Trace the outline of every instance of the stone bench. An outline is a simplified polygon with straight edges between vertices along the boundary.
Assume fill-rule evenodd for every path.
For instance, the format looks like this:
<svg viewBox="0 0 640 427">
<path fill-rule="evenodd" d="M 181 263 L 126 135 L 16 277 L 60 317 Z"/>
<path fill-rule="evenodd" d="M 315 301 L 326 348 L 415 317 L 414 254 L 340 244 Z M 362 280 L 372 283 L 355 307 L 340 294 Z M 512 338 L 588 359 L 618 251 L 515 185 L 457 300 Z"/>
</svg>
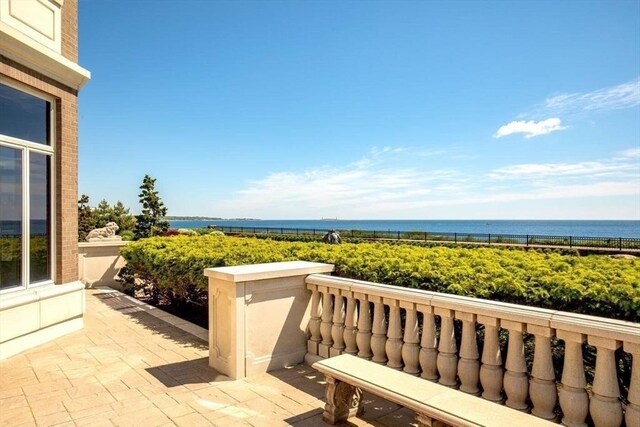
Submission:
<svg viewBox="0 0 640 427">
<path fill-rule="evenodd" d="M 419 427 L 436 426 L 490 426 L 503 427 L 523 426 L 532 427 L 557 425 L 550 422 L 526 413 L 514 410 L 466 393 L 431 382 L 352 355 L 345 354 L 331 358 L 322 360 L 312 364 L 313 368 L 324 374 L 327 382 L 326 397 L 327 401 L 323 415 L 325 422 L 333 425 L 345 421 L 350 417 L 362 414 L 363 410 L 362 399 L 362 392 L 366 391 L 412 410 L 416 412 L 416 420 Z"/>
</svg>

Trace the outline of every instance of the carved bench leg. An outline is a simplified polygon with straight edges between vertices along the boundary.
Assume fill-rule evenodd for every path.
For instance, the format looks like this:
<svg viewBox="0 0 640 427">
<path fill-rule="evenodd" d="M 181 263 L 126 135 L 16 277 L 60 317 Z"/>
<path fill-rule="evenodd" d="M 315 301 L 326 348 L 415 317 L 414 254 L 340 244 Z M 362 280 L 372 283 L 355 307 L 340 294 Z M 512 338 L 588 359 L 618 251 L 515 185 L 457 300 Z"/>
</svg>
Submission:
<svg viewBox="0 0 640 427">
<path fill-rule="evenodd" d="M 353 416 L 360 415 L 364 412 L 364 408 L 362 400 L 362 391 L 358 388 L 349 384 L 326 375 L 327 388 L 326 389 L 326 401 L 325 410 L 323 414 L 323 420 L 331 425 L 335 425 L 342 422 Z"/>
<path fill-rule="evenodd" d="M 416 413 L 416 418 L 417 426 L 420 427 L 450 427 L 449 425 L 442 422 L 434 419 L 424 414 Z"/>
</svg>

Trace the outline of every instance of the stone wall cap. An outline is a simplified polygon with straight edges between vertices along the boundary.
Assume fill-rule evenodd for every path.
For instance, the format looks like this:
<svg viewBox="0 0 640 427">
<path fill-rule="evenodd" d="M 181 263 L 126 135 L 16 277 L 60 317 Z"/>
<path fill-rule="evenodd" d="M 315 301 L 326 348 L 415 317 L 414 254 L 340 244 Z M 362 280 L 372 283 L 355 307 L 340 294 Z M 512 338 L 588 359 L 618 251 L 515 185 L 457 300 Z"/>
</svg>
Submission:
<svg viewBox="0 0 640 427">
<path fill-rule="evenodd" d="M 317 273 L 328 273 L 334 271 L 334 265 L 330 264 L 302 261 L 291 261 L 289 262 L 280 262 L 235 266 L 225 267 L 209 268 L 204 270 L 205 276 L 231 282 L 242 282 L 264 280 L 283 277 L 287 277 L 307 275 Z"/>
<path fill-rule="evenodd" d="M 124 246 L 132 242 L 129 241 L 119 240 L 105 240 L 101 241 L 79 242 L 78 245 L 81 248 L 99 247 L 103 247 Z"/>
</svg>

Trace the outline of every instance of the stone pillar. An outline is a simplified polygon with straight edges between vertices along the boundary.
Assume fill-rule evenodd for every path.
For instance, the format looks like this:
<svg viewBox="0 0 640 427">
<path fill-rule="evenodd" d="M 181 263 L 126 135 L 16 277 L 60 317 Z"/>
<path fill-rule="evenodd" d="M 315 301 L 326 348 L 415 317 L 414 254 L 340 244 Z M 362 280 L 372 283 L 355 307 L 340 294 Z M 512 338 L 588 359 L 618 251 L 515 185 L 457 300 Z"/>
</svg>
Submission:
<svg viewBox="0 0 640 427">
<path fill-rule="evenodd" d="M 311 315 L 311 293 L 306 289 L 305 280 L 308 274 L 333 272 L 333 265 L 299 261 L 204 269 L 209 281 L 209 366 L 234 379 L 242 378 L 303 362 L 307 349 L 307 329 Z"/>
</svg>

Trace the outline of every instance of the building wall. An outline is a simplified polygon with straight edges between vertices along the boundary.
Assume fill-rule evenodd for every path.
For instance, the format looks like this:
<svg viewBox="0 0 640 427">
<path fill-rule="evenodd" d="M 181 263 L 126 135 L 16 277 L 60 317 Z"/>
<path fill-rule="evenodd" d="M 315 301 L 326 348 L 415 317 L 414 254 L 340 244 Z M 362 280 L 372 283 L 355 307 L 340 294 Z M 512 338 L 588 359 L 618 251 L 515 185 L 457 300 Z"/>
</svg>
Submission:
<svg viewBox="0 0 640 427">
<path fill-rule="evenodd" d="M 65 0 L 62 10 L 62 15 L 61 19 L 62 23 L 62 33 L 61 54 L 66 58 L 78 64 L 78 0 Z"/>
<path fill-rule="evenodd" d="M 32 91 L 47 94 L 55 100 L 55 122 L 51 124 L 53 131 L 54 201 L 55 251 L 53 285 L 31 287 L 0 293 L 0 360 L 9 357 L 83 327 L 84 297 L 84 285 L 79 282 L 78 259 L 77 207 L 78 191 L 78 90 L 90 77 L 90 73 L 78 65 L 78 0 L 52 0 L 48 3 L 35 0 L 0 0 L 0 78 L 17 87 L 25 86 Z M 41 38 L 37 32 L 38 28 L 60 28 L 60 33 L 54 31 L 53 39 Z M 22 16 L 12 16 L 11 2 L 25 2 L 19 4 Z M 43 12 L 31 14 L 33 10 Z"/>
<path fill-rule="evenodd" d="M 54 282 L 61 284 L 78 280 L 77 200 L 78 196 L 77 184 L 78 154 L 78 112 L 77 91 L 44 75 L 30 69 L 2 55 L 0 50 L 0 74 L 12 80 L 53 96 L 56 100 L 55 149 L 55 226 L 56 231 L 55 240 L 56 247 L 55 272 Z M 77 0 L 65 0 L 62 9 L 62 32 L 61 53 L 64 57 L 77 63 L 78 59 L 77 8 Z"/>
</svg>

